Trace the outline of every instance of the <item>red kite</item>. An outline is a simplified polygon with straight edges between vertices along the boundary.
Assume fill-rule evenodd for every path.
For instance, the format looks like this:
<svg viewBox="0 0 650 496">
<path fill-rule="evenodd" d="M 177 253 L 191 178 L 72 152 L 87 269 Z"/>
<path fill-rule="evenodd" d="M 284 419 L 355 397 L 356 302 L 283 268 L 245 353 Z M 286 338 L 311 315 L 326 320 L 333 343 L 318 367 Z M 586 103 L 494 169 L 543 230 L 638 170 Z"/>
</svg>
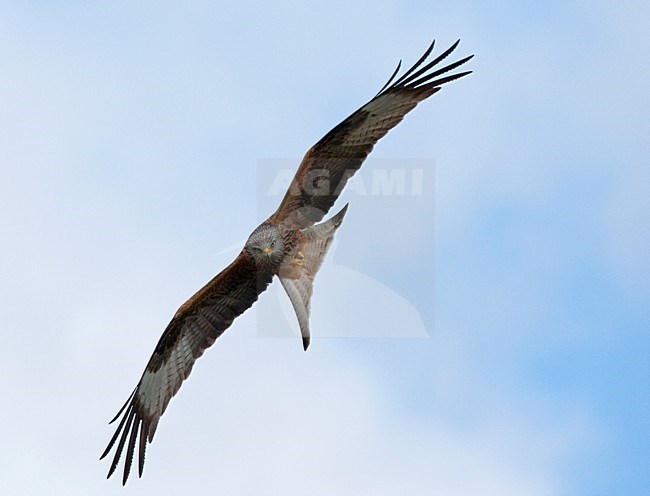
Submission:
<svg viewBox="0 0 650 496">
<path fill-rule="evenodd" d="M 125 446 L 126 454 L 123 476 L 123 485 L 128 478 L 136 446 L 139 453 L 139 476 L 143 472 L 146 444 L 151 443 L 159 421 L 169 402 L 189 375 L 195 362 L 232 323 L 234 319 L 250 308 L 277 275 L 292 302 L 299 322 L 304 350 L 308 348 L 310 337 L 309 326 L 310 304 L 314 278 L 345 214 L 348 205 L 328 220 L 318 224 L 334 204 L 347 181 L 360 167 L 377 142 L 419 103 L 440 90 L 442 85 L 471 73 L 467 71 L 442 76 L 470 60 L 469 56 L 441 68 L 435 68 L 459 45 L 459 41 L 431 61 L 427 60 L 433 49 L 433 43 L 413 66 L 396 80 L 402 62 L 376 96 L 329 132 L 306 153 L 290 186 L 277 211 L 253 231 L 235 260 L 180 307 L 163 333 L 134 391 L 111 423 L 123 415 L 101 459 L 118 443 L 107 477 L 114 473 Z"/>
</svg>

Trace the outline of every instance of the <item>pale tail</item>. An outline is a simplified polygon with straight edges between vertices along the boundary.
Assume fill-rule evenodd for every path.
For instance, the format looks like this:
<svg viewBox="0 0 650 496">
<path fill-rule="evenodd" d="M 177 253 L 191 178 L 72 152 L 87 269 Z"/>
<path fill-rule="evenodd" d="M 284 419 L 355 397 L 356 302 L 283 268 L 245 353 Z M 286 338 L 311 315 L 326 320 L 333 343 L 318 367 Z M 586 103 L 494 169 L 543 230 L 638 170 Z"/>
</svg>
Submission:
<svg viewBox="0 0 650 496">
<path fill-rule="evenodd" d="M 305 240 L 302 250 L 303 257 L 303 268 L 299 278 L 279 278 L 289 297 L 298 318 L 304 349 L 307 350 L 310 342 L 310 332 L 309 327 L 310 305 L 313 288 L 313 284 L 315 276 L 322 264 L 326 254 L 332 242 L 336 231 L 343 221 L 348 206 L 347 203 L 342 210 L 331 218 L 317 225 L 301 230 Z"/>
</svg>

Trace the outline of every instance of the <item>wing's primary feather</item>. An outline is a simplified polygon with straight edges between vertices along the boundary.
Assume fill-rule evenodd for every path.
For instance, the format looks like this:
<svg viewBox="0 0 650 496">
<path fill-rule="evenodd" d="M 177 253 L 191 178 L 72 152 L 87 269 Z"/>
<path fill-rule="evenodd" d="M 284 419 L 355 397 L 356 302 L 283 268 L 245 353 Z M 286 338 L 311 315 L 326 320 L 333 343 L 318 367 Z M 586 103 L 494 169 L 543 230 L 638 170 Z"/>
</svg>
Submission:
<svg viewBox="0 0 650 496">
<path fill-rule="evenodd" d="M 396 69 L 385 84 L 379 91 L 375 97 L 383 92 L 391 83 L 400 70 L 402 62 L 402 60 L 400 60 L 397 65 Z"/>
<path fill-rule="evenodd" d="M 433 49 L 433 42 L 421 58 L 403 75 L 391 84 L 397 72 L 393 73 L 389 81 L 376 96 L 329 132 L 306 153 L 293 180 L 278 209 L 269 219 L 274 222 L 284 222 L 299 228 L 304 228 L 322 220 L 337 199 L 348 180 L 360 167 L 377 142 L 420 102 L 440 90 L 441 85 L 467 75 L 470 71 L 455 74 L 435 80 L 437 76 L 454 69 L 470 60 L 472 55 L 432 72 L 428 72 L 449 55 L 459 45 L 458 41 L 434 60 L 417 70 L 426 60 Z"/>
<path fill-rule="evenodd" d="M 111 423 L 122 417 L 115 432 L 101 458 L 105 458 L 120 437 L 108 475 L 109 478 L 116 469 L 125 446 L 127 450 L 124 466 L 123 485 L 127 481 L 137 443 L 139 452 L 138 473 L 142 475 L 147 441 L 152 442 L 158 422 L 169 402 L 189 375 L 195 362 L 232 323 L 234 319 L 251 306 L 272 280 L 273 274 L 258 271 L 253 259 L 242 252 L 237 259 L 180 307 L 162 335 L 136 388 Z"/>
<path fill-rule="evenodd" d="M 432 51 L 435 45 L 435 40 L 433 40 L 431 44 L 425 52 L 417 62 L 398 79 L 394 84 L 398 85 L 419 67 L 428 57 Z M 450 49 L 456 48 L 455 46 Z"/>
</svg>

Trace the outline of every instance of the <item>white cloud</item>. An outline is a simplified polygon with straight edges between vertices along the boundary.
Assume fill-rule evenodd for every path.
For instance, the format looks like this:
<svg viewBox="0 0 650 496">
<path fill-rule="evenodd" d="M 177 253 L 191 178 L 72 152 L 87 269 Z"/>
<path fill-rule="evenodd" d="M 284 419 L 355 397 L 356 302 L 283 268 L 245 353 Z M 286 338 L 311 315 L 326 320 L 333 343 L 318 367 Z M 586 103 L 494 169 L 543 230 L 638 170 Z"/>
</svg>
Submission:
<svg viewBox="0 0 650 496">
<path fill-rule="evenodd" d="M 579 418 L 549 428 L 532 424 L 520 413 L 532 407 L 529 401 L 521 405 L 497 392 L 481 393 L 486 384 L 479 379 L 468 389 L 469 378 L 445 385 L 486 415 L 484 419 L 468 428 L 448 423 L 444 415 L 421 417 L 400 411 L 379 381 L 363 366 L 337 358 L 336 347 L 316 344 L 306 355 L 300 349 L 300 340 L 257 339 L 254 314 L 243 317 L 199 363 L 166 414 L 148 454 L 144 480 L 132 480 L 126 489 L 141 494 L 186 491 L 210 495 L 216 489 L 225 494 L 357 494 L 361 492 L 380 494 L 435 492 L 459 494 L 536 495 L 562 493 L 553 475 L 555 464 L 584 439 L 585 421 Z M 32 425 L 29 429 L 4 432 L 6 451 L 12 453 L 4 487 L 21 487 L 24 493 L 57 492 L 110 494 L 120 482 L 101 480 L 108 465 L 95 459 L 113 429 L 103 424 L 125 395 L 143 358 L 141 338 L 120 364 L 110 359 L 119 345 L 114 336 L 104 336 L 102 344 L 86 347 L 81 355 L 77 350 L 54 346 L 57 381 L 38 382 L 39 373 L 28 374 L 39 394 L 33 405 L 46 405 L 46 411 L 10 411 L 4 425 Z M 452 372 L 457 365 L 442 350 L 439 357 Z M 444 410 L 451 405 L 444 400 L 439 407 Z M 50 393 L 43 395 L 42 386 L 48 386 Z M 129 374 L 118 373 L 123 366 Z"/>
</svg>

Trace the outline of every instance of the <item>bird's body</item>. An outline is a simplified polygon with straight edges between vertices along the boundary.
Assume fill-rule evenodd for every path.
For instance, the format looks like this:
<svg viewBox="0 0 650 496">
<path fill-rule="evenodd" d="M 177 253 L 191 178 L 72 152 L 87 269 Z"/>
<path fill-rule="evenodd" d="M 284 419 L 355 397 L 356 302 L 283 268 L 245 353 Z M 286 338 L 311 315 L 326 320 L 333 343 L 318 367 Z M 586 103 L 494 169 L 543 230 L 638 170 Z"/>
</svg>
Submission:
<svg viewBox="0 0 650 496">
<path fill-rule="evenodd" d="M 152 441 L 159 421 L 169 402 L 189 375 L 196 361 L 232 323 L 234 319 L 250 308 L 275 277 L 279 278 L 291 301 L 297 316 L 305 351 L 310 343 L 309 319 L 313 282 L 336 232 L 343 220 L 348 205 L 327 221 L 321 222 L 340 194 L 347 181 L 359 168 L 376 143 L 420 102 L 440 90 L 440 86 L 470 73 L 465 72 L 439 77 L 468 61 L 470 56 L 436 70 L 430 71 L 456 48 L 458 42 L 432 61 L 423 65 L 433 49 L 433 43 L 412 68 L 394 82 L 400 65 L 383 88 L 374 98 L 329 132 L 307 152 L 278 210 L 252 232 L 237 258 L 178 309 L 159 340 L 141 378 L 132 394 L 112 421 L 122 418 L 101 459 L 118 443 L 108 477 L 115 471 L 123 451 L 127 449 L 122 483 L 127 481 L 137 444 L 139 474 L 142 475 L 147 443 Z"/>
</svg>

